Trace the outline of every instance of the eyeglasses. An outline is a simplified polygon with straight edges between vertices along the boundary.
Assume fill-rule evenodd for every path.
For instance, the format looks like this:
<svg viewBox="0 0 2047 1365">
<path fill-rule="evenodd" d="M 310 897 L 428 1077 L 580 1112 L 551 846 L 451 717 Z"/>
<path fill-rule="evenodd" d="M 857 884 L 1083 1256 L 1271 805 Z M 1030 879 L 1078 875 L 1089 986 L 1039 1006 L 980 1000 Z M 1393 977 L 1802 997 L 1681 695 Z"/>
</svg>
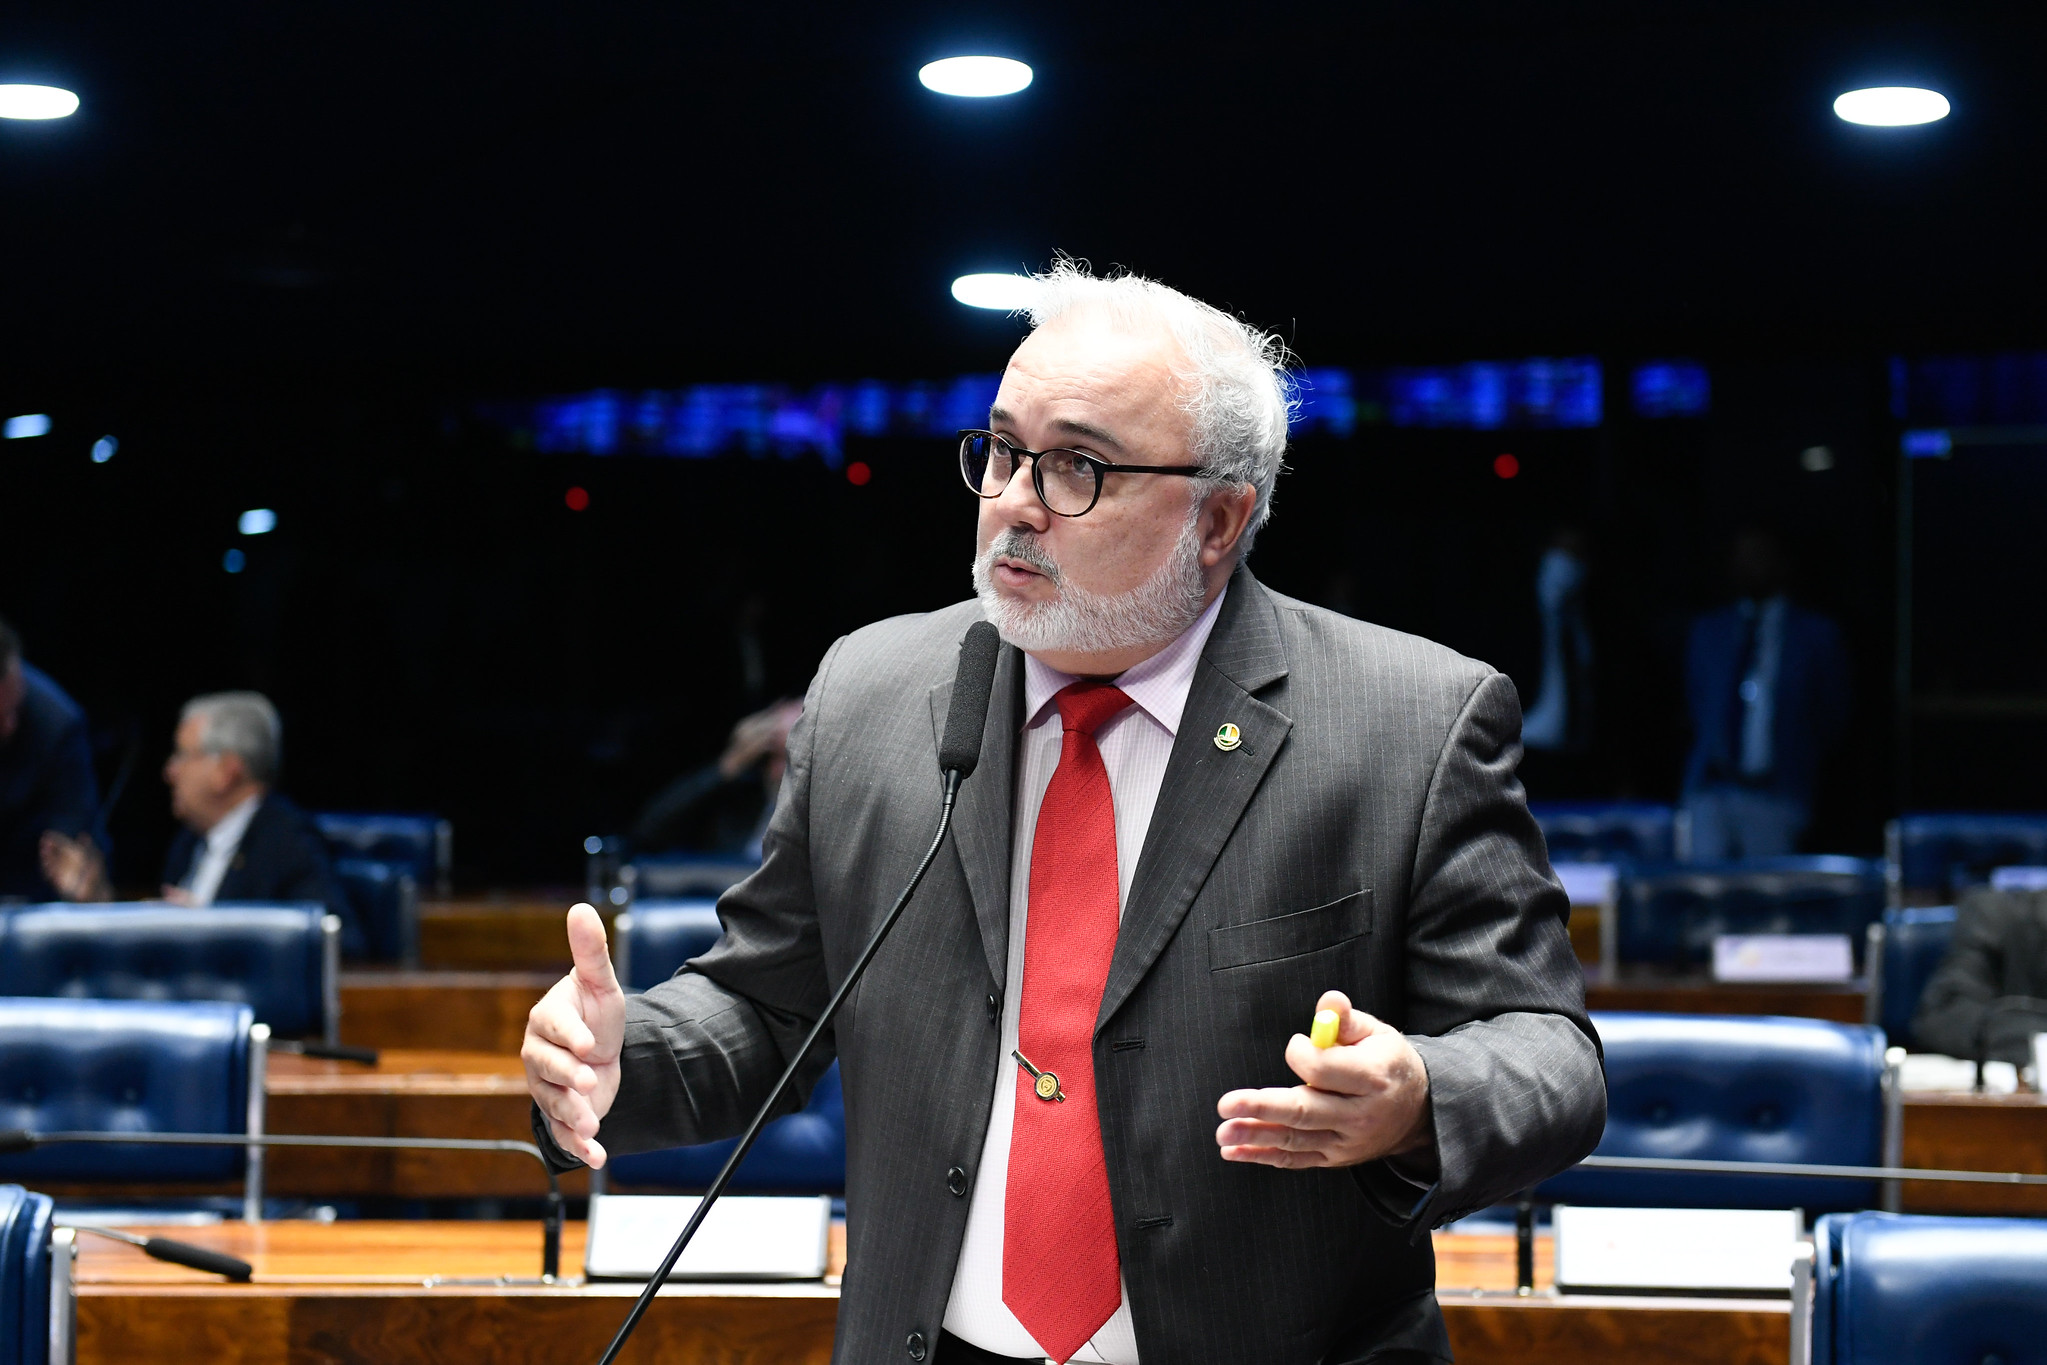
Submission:
<svg viewBox="0 0 2047 1365">
<path fill-rule="evenodd" d="M 1098 502 L 1106 476 L 1112 473 L 1159 474 L 1206 478 L 1208 471 L 1202 466 L 1155 466 L 1114 464 L 1078 450 L 1060 449 L 1036 452 L 1023 449 L 986 430 L 960 431 L 960 470 L 969 489 L 984 500 L 999 497 L 1008 487 L 1023 459 L 1030 459 L 1033 484 L 1040 500 L 1056 515 L 1075 519 L 1091 511 Z"/>
</svg>

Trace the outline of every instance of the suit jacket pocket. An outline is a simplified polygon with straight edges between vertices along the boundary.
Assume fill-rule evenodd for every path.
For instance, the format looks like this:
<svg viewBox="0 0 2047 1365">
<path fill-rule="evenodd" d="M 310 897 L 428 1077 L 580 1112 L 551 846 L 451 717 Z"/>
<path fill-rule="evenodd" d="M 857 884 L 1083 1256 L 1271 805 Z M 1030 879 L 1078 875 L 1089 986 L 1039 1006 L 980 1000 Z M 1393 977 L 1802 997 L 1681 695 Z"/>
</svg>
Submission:
<svg viewBox="0 0 2047 1365">
<path fill-rule="evenodd" d="M 1242 924 L 1222 926 L 1209 930 L 1210 967 L 1214 971 L 1285 959 L 1325 949 L 1371 933 L 1372 893 L 1366 888 L 1333 902 L 1307 910 Z"/>
</svg>

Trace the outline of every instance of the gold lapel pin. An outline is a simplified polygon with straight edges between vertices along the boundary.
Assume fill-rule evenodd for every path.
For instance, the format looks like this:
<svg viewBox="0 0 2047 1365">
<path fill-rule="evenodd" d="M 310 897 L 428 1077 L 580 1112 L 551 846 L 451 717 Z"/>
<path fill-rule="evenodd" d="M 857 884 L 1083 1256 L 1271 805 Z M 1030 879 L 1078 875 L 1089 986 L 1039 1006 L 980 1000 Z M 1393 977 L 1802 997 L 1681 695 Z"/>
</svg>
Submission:
<svg viewBox="0 0 2047 1365">
<path fill-rule="evenodd" d="M 1064 1102 L 1067 1098 L 1061 1089 L 1059 1079 L 1055 1073 L 1041 1071 L 1034 1066 L 1018 1051 L 1013 1051 L 1012 1055 L 1022 1068 L 1035 1078 L 1033 1088 L 1035 1095 L 1042 1101 Z"/>
<path fill-rule="evenodd" d="M 1232 751 L 1238 748 L 1242 742 L 1240 730 L 1235 724 L 1226 722 L 1218 728 L 1213 741 L 1217 749 L 1226 752 Z"/>
</svg>

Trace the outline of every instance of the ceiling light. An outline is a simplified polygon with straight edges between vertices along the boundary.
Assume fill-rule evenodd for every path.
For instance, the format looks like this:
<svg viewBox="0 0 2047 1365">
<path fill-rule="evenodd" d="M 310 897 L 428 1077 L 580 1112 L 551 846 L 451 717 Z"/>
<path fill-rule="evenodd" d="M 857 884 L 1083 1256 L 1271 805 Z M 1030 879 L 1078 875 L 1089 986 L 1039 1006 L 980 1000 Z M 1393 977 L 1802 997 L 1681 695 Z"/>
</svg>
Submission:
<svg viewBox="0 0 2047 1365">
<path fill-rule="evenodd" d="M 1834 101 L 1833 110 L 1839 118 L 1852 123 L 1874 126 L 1908 126 L 1935 122 L 1947 116 L 1951 108 L 1949 101 L 1937 91 L 1915 87 L 1894 86 L 1860 89 L 1844 93 Z"/>
<path fill-rule="evenodd" d="M 73 92 L 56 87 L 28 84 L 0 84 L 0 118 L 27 120 L 45 120 L 67 117 L 78 109 L 80 100 Z"/>
<path fill-rule="evenodd" d="M 1028 308 L 1036 297 L 1039 282 L 1030 276 L 996 273 L 977 273 L 960 276 L 952 282 L 951 293 L 957 301 L 970 307 L 1011 312 Z"/>
<path fill-rule="evenodd" d="M 4 439 L 22 439 L 43 436 L 50 431 L 52 423 L 49 414 L 33 413 L 19 415 L 8 418 L 0 429 L 0 435 L 4 435 Z"/>
<path fill-rule="evenodd" d="M 1033 79 L 1032 69 L 1023 62 L 996 56 L 959 56 L 932 62 L 919 69 L 919 79 L 924 86 L 940 94 L 963 97 L 992 97 L 1013 94 L 1026 88 Z"/>
<path fill-rule="evenodd" d="M 238 519 L 238 531 L 245 536 L 265 535 L 275 529 L 277 522 L 277 515 L 273 509 L 265 508 L 255 508 L 244 511 Z"/>
<path fill-rule="evenodd" d="M 111 460 L 119 449 L 119 440 L 110 434 L 97 439 L 91 448 L 91 458 L 94 463 L 103 464 Z"/>
</svg>

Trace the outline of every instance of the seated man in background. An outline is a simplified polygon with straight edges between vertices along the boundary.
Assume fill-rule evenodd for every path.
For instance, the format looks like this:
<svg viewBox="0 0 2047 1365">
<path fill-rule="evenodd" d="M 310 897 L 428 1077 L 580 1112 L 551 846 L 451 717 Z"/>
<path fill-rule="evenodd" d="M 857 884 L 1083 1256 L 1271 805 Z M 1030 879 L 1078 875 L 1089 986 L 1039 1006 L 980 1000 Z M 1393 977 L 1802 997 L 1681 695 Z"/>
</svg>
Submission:
<svg viewBox="0 0 2047 1365">
<path fill-rule="evenodd" d="M 639 814 L 629 834 L 633 847 L 642 853 L 674 849 L 760 856 L 762 839 L 786 765 L 789 733 L 802 711 L 801 699 L 785 699 L 738 721 L 719 760 L 682 776 L 659 793 Z"/>
<path fill-rule="evenodd" d="M 1979 887 L 1962 898 L 1949 951 L 1922 994 L 1911 1030 L 1914 1043 L 1920 1049 L 1973 1060 L 2003 1060 L 2022 1066 L 2030 1062 L 2030 1040 L 2033 1033 L 2047 1032 L 2047 892 L 1998 891 Z"/>
<path fill-rule="evenodd" d="M 5 621 L 0 621 L 0 898 L 51 899 L 54 891 L 42 867 L 39 848 L 47 833 L 93 845 L 96 852 L 106 847 L 86 720 L 82 710 L 52 679 L 23 660 L 20 639 Z"/>
<path fill-rule="evenodd" d="M 186 828 L 173 840 L 165 863 L 163 898 L 179 905 L 205 906 L 220 901 L 320 901 L 347 923 L 350 918 L 329 867 L 324 845 L 310 818 L 273 789 L 281 760 L 281 723 L 273 704 L 256 692 L 226 692 L 196 697 L 184 707 L 163 775 L 172 792 L 172 812 Z M 104 862 L 89 841 L 57 838 L 46 841 L 45 866 L 52 881 L 70 900 L 101 900 L 111 898 Z"/>
</svg>

